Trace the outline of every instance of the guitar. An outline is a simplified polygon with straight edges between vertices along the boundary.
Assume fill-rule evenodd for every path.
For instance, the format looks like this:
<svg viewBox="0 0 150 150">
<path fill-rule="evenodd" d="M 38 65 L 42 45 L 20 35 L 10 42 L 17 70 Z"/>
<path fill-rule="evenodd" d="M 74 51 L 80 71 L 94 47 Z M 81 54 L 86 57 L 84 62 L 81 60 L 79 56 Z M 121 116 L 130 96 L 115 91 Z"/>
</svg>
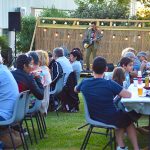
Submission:
<svg viewBox="0 0 150 150">
<path fill-rule="evenodd" d="M 85 49 L 89 47 L 94 43 L 92 42 L 98 39 L 100 39 L 104 36 L 101 35 L 101 36 L 95 39 L 89 39 L 91 40 L 85 39 L 84 38 L 83 45 L 83 46 Z"/>
</svg>

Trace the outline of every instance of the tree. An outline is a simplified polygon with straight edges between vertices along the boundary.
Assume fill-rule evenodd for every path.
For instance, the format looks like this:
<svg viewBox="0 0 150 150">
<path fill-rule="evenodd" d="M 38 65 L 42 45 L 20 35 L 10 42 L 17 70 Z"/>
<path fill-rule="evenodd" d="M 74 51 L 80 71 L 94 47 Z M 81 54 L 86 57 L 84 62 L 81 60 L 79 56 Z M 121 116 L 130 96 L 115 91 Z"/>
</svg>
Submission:
<svg viewBox="0 0 150 150">
<path fill-rule="evenodd" d="M 35 26 L 36 18 L 33 16 L 26 16 L 22 18 L 21 21 L 21 32 L 17 33 L 17 41 L 16 45 L 17 47 L 17 51 L 24 52 L 30 51 L 29 50 L 30 46 L 34 30 Z M 34 50 L 34 47 L 33 48 Z"/>
<path fill-rule="evenodd" d="M 127 19 L 129 16 L 129 9 L 128 5 L 121 5 L 121 4 L 116 2 L 112 0 L 113 1 L 109 1 L 109 3 L 104 1 L 104 2 L 98 4 L 94 3 L 90 3 L 90 4 L 86 2 L 87 3 L 81 2 L 80 4 L 78 8 L 78 9 L 74 10 L 76 11 L 72 13 L 71 16 L 77 18 L 94 18 L 107 19 L 105 18 L 112 19 Z"/>
</svg>

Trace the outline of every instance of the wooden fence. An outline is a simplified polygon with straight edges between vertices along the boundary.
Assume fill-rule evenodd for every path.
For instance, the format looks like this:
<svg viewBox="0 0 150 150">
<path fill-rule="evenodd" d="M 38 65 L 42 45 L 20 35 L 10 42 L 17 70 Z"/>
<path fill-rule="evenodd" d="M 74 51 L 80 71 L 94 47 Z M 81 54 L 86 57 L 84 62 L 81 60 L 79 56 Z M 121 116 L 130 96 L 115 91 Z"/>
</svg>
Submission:
<svg viewBox="0 0 150 150">
<path fill-rule="evenodd" d="M 121 52 L 124 48 L 128 47 L 132 47 L 136 49 L 138 51 L 149 51 L 150 49 L 150 20 L 123 20 L 101 19 L 92 19 L 58 18 L 39 18 L 36 25 L 35 30 L 35 34 L 34 32 L 32 43 L 33 43 L 35 36 L 35 45 L 36 49 L 50 50 L 51 52 L 55 47 L 59 47 L 62 46 L 66 47 L 70 50 L 75 47 L 79 47 L 82 51 L 85 59 L 85 51 L 83 48 L 82 43 L 84 36 L 85 29 L 88 27 L 91 21 L 96 21 L 98 26 L 101 31 L 103 35 L 103 37 L 99 44 L 99 48 L 97 54 L 102 56 L 106 58 L 108 62 L 116 64 L 120 58 Z M 32 45 L 31 43 L 31 47 L 32 49 Z M 92 57 L 91 60 L 92 62 Z"/>
</svg>

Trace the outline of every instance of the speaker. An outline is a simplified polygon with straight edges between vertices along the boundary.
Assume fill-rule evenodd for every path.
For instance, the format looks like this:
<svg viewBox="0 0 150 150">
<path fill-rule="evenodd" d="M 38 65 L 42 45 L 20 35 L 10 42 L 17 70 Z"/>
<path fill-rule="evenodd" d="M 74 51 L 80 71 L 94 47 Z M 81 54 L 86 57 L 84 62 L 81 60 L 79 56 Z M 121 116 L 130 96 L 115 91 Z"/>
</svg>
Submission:
<svg viewBox="0 0 150 150">
<path fill-rule="evenodd" d="M 9 20 L 8 22 L 9 26 L 9 31 L 20 31 L 21 29 L 21 13 L 19 12 L 9 12 L 9 18 L 8 16 Z"/>
</svg>

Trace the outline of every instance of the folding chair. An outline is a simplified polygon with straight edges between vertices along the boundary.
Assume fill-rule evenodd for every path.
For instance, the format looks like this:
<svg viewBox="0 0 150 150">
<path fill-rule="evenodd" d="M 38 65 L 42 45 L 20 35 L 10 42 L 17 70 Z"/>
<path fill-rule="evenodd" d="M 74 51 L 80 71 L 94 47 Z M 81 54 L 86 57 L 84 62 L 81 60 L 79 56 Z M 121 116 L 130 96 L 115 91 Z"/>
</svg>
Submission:
<svg viewBox="0 0 150 150">
<path fill-rule="evenodd" d="M 107 143 L 102 149 L 105 150 L 109 145 L 111 149 L 112 150 L 113 148 L 113 141 L 114 143 L 114 147 L 115 145 L 115 138 L 114 129 L 116 129 L 116 127 L 112 125 L 103 123 L 103 122 L 96 121 L 91 118 L 90 115 L 90 114 L 86 100 L 86 99 L 83 94 L 84 105 L 85 113 L 86 122 L 89 124 L 89 128 L 87 132 L 81 147 L 80 149 L 83 150 L 85 150 L 89 140 L 91 133 L 94 133 L 104 135 L 109 137 L 109 141 Z M 102 132 L 98 132 L 92 131 L 94 127 L 106 129 L 106 133 Z"/>
<path fill-rule="evenodd" d="M 0 126 L 8 126 L 8 129 L 12 143 L 13 147 L 14 150 L 16 150 L 16 148 L 13 137 L 11 132 L 11 128 L 15 126 L 18 126 L 19 128 L 20 138 L 21 138 L 24 150 L 27 149 L 28 149 L 28 147 L 25 137 L 23 130 L 22 123 L 23 120 L 26 112 L 26 104 L 29 99 L 28 96 L 29 98 L 29 91 L 25 91 L 21 93 L 20 93 L 15 103 L 14 109 L 12 117 L 8 120 L 2 121 L 0 121 Z"/>
</svg>

